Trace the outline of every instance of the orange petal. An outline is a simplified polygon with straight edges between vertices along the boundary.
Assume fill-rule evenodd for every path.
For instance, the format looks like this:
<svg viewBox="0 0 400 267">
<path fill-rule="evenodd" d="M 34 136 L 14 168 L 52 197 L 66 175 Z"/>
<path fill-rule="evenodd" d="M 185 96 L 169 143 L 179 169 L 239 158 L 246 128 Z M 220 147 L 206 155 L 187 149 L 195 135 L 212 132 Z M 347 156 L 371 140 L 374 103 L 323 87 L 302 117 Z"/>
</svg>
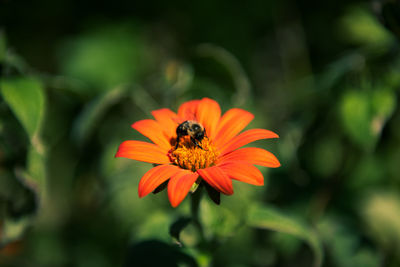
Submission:
<svg viewBox="0 0 400 267">
<path fill-rule="evenodd" d="M 199 175 L 190 171 L 184 171 L 182 170 L 174 175 L 170 180 L 168 183 L 168 195 L 170 202 L 173 207 L 177 207 L 182 201 L 186 196 L 190 190 L 192 186 L 196 181 Z"/>
<path fill-rule="evenodd" d="M 167 137 L 167 139 L 169 139 L 173 137 L 176 137 L 176 129 L 178 125 L 176 121 L 178 115 L 174 112 L 169 109 L 165 108 L 157 110 L 155 110 L 151 112 L 154 117 L 158 123 L 159 123 Z"/>
<path fill-rule="evenodd" d="M 261 172 L 254 166 L 250 164 L 238 162 L 231 162 L 229 163 L 223 164 L 219 166 L 231 179 L 239 180 L 239 181 L 255 185 L 260 185 L 258 186 L 264 185 L 264 178 Z"/>
<path fill-rule="evenodd" d="M 270 152 L 260 148 L 242 148 L 231 152 L 224 155 L 220 158 L 220 165 L 223 165 L 225 163 L 238 161 L 245 162 L 249 164 L 254 164 L 269 167 L 275 168 L 280 166 L 278 159 Z"/>
<path fill-rule="evenodd" d="M 138 131 L 142 134 L 147 137 L 156 144 L 162 148 L 168 151 L 171 147 L 171 143 L 170 145 L 168 138 L 163 134 L 163 128 L 156 121 L 149 119 L 145 120 L 142 120 L 138 121 L 131 125 L 131 127 Z"/>
<path fill-rule="evenodd" d="M 173 165 L 160 165 L 151 169 L 146 173 L 144 175 L 140 181 L 138 189 L 138 193 L 140 198 L 143 197 L 152 192 L 161 184 L 177 173 L 181 171 L 182 170 L 178 167 Z"/>
<path fill-rule="evenodd" d="M 198 169 L 197 172 L 206 182 L 218 191 L 227 195 L 229 195 L 233 194 L 233 188 L 231 179 L 227 176 L 227 174 L 219 167 L 215 166 L 203 169 Z"/>
<path fill-rule="evenodd" d="M 274 138 L 279 138 L 279 136 L 275 133 L 271 131 L 263 129 L 252 129 L 244 132 L 236 136 L 227 143 L 221 149 L 221 154 L 223 154 L 234 150 L 252 142 L 257 141 L 255 140 Z"/>
<path fill-rule="evenodd" d="M 227 111 L 222 117 L 219 123 L 216 136 L 214 142 L 217 147 L 221 148 L 224 144 L 228 142 L 241 131 L 247 126 L 254 117 L 254 115 L 244 110 L 236 108 L 234 108 Z"/>
<path fill-rule="evenodd" d="M 221 110 L 219 104 L 215 101 L 211 99 L 207 98 L 203 98 L 198 105 L 197 114 L 198 123 L 199 122 L 205 127 L 207 136 L 213 139 L 215 136 L 217 125 L 219 121 L 221 114 Z"/>
<path fill-rule="evenodd" d="M 156 145 L 147 142 L 128 140 L 130 141 L 124 141 L 119 147 L 115 157 L 123 157 L 135 160 L 152 163 L 159 164 L 166 164 L 170 163 L 170 159 L 167 155 L 167 152 Z"/>
<path fill-rule="evenodd" d="M 194 120 L 196 117 L 197 108 L 200 102 L 200 100 L 193 100 L 186 102 L 181 105 L 178 110 L 178 115 L 181 119 L 186 120 Z"/>
</svg>

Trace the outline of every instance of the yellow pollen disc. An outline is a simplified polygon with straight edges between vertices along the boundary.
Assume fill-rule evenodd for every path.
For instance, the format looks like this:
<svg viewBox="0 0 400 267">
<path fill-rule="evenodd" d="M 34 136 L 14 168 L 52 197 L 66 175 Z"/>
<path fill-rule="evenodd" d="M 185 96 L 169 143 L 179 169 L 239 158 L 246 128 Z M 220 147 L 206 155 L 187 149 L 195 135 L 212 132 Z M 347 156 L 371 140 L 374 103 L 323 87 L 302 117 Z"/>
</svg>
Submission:
<svg viewBox="0 0 400 267">
<path fill-rule="evenodd" d="M 219 152 L 213 145 L 208 138 L 209 137 L 204 137 L 202 141 L 199 143 L 202 148 L 197 147 L 191 140 L 189 136 L 185 136 L 180 139 L 179 145 L 175 150 L 175 146 L 171 149 L 169 154 L 171 161 L 180 167 L 184 169 L 190 170 L 194 172 L 198 169 L 203 169 L 215 165 L 216 160 L 219 154 Z"/>
</svg>

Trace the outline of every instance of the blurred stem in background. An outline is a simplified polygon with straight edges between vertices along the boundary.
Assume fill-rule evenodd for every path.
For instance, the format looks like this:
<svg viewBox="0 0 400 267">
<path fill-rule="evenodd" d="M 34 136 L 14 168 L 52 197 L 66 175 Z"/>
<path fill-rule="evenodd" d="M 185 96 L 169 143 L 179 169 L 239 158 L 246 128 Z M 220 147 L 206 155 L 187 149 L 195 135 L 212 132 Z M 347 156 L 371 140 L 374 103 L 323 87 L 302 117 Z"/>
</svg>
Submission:
<svg viewBox="0 0 400 267">
<path fill-rule="evenodd" d="M 203 192 L 202 188 L 198 188 L 198 189 L 195 193 L 191 194 L 191 203 L 190 207 L 192 220 L 198 231 L 202 243 L 206 242 L 206 241 L 202 224 L 200 220 L 200 214 L 199 216 L 200 210 L 200 204 L 202 197 Z"/>
</svg>

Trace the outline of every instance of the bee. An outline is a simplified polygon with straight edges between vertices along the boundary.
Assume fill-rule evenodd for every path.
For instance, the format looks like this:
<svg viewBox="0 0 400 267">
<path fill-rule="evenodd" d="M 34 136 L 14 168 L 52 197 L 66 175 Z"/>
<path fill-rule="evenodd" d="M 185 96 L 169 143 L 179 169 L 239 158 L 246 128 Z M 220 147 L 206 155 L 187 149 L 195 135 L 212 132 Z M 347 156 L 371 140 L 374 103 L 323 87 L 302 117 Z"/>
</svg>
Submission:
<svg viewBox="0 0 400 267">
<path fill-rule="evenodd" d="M 199 144 L 203 139 L 206 135 L 205 128 L 199 123 L 195 121 L 191 120 L 189 120 L 182 122 L 176 129 L 177 139 L 175 148 L 177 148 L 179 144 L 180 138 L 184 136 L 190 136 L 190 138 L 193 144 L 198 147 L 202 149 L 203 149 Z"/>
</svg>

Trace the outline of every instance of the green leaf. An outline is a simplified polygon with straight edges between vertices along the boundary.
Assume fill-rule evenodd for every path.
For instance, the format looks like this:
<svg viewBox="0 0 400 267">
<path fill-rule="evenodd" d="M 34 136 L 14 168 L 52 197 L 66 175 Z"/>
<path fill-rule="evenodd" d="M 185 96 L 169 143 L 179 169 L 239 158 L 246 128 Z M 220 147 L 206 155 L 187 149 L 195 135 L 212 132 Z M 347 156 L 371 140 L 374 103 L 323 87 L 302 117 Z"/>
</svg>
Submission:
<svg viewBox="0 0 400 267">
<path fill-rule="evenodd" d="M 1 87 L 1 93 L 3 98 L 24 128 L 29 137 L 32 146 L 29 150 L 27 158 L 27 171 L 21 171 L 20 174 L 22 181 L 30 186 L 30 188 L 34 188 L 41 193 L 45 182 L 45 163 L 46 159 L 45 149 L 39 135 L 41 130 L 42 121 L 44 116 L 45 102 L 44 90 L 41 83 L 33 78 L 21 77 L 19 78 L 5 78 L 0 81 Z"/>
<path fill-rule="evenodd" d="M 171 237 L 175 238 L 177 242 L 180 242 L 180 234 L 182 230 L 191 223 L 192 219 L 187 217 L 179 217 L 176 221 L 171 224 L 169 231 Z"/>
<path fill-rule="evenodd" d="M 247 220 L 249 226 L 263 229 L 267 229 L 275 231 L 289 234 L 301 239 L 308 243 L 314 253 L 314 266 L 321 266 L 323 258 L 323 251 L 322 246 L 318 237 L 315 231 L 305 225 L 297 219 L 286 216 L 277 211 L 273 208 L 265 206 L 255 206 L 250 208 Z"/>
<path fill-rule="evenodd" d="M 396 106 L 396 96 L 391 90 L 384 88 L 377 88 L 374 90 L 362 90 L 358 91 L 354 90 L 350 90 L 345 93 L 340 104 L 340 115 L 345 129 L 350 138 L 356 143 L 366 148 L 372 148 L 375 144 L 385 124 L 394 111 Z"/>
<path fill-rule="evenodd" d="M 9 106 L 26 131 L 32 144 L 38 151 L 43 152 L 43 148 L 38 136 L 44 113 L 45 104 L 45 100 L 43 88 L 40 82 L 33 78 L 5 78 L 0 81 L 0 90 L 4 100 Z"/>
<path fill-rule="evenodd" d="M 370 109 L 368 96 L 366 92 L 358 91 L 348 91 L 344 96 L 340 108 L 342 119 L 345 129 L 350 137 L 357 143 L 363 146 L 370 147 L 372 146 L 375 140 L 374 132 L 372 130 L 370 116 Z"/>
<path fill-rule="evenodd" d="M 0 91 L 4 100 L 14 114 L 25 130 L 29 138 L 31 145 L 28 150 L 26 169 L 15 168 L 15 175 L 22 186 L 34 194 L 34 198 L 37 204 L 42 200 L 45 193 L 45 188 L 46 175 L 45 171 L 46 165 L 46 152 L 40 138 L 41 127 L 44 114 L 45 102 L 44 90 L 40 82 L 33 78 L 23 77 L 17 78 L 4 78 L 0 80 Z M 25 231 L 32 223 L 35 217 L 35 213 L 30 213 L 19 218 L 9 218 L 5 221 L 3 235 L 0 240 L 4 244 L 19 239 Z"/>
<path fill-rule="evenodd" d="M 46 155 L 44 155 L 40 153 L 35 149 L 30 149 L 28 154 L 27 163 L 27 175 L 24 175 L 24 182 L 29 184 L 33 184 L 35 186 L 32 188 L 36 189 L 37 193 L 42 194 L 44 191 L 46 179 Z"/>
<path fill-rule="evenodd" d="M 339 22 L 341 30 L 343 34 L 346 38 L 350 42 L 371 47 L 387 47 L 394 39 L 390 32 L 380 23 L 372 13 L 364 9 L 360 8 L 351 8 L 347 13 Z"/>
<path fill-rule="evenodd" d="M 389 117 L 392 115 L 396 107 L 396 94 L 392 91 L 388 89 L 384 88 L 380 88 L 372 92 L 371 97 L 371 103 L 373 114 L 374 115 L 373 119 L 375 123 L 375 130 L 380 132 L 380 131 L 387 119 Z"/>
<path fill-rule="evenodd" d="M 11 242 L 18 240 L 24 233 L 31 224 L 32 220 L 32 216 L 27 216 L 20 219 L 15 219 L 15 220 L 8 218 L 4 219 L 3 223 L 0 221 L 0 234 L 0 247 L 1 247 Z"/>
</svg>

